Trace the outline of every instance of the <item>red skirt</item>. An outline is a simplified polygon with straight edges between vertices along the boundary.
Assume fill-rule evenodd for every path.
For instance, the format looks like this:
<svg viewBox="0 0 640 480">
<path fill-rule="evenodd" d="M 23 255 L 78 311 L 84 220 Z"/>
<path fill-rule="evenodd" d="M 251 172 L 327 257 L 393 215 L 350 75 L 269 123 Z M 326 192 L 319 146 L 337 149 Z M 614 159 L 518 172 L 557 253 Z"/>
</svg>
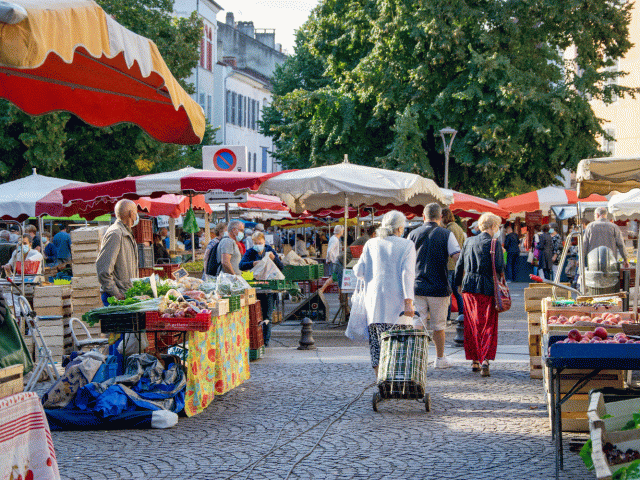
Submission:
<svg viewBox="0 0 640 480">
<path fill-rule="evenodd" d="M 466 359 L 482 363 L 486 360 L 494 360 L 496 355 L 498 336 L 498 313 L 494 307 L 494 296 L 467 293 L 463 293 L 464 309 L 464 344 Z"/>
</svg>

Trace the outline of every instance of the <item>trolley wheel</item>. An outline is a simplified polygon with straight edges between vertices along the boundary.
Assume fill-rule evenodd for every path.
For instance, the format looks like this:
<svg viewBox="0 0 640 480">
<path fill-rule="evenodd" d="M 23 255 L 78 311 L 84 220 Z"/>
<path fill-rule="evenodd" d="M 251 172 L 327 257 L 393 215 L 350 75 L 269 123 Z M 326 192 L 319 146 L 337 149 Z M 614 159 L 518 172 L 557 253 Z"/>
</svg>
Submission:
<svg viewBox="0 0 640 480">
<path fill-rule="evenodd" d="M 382 398 L 379 392 L 374 392 L 372 399 L 372 405 L 374 412 L 378 412 L 378 401 L 379 403 L 382 399 Z"/>
<path fill-rule="evenodd" d="M 423 400 L 425 404 L 425 408 L 426 412 L 430 412 L 431 408 L 431 401 L 430 394 L 426 393 Z"/>
</svg>

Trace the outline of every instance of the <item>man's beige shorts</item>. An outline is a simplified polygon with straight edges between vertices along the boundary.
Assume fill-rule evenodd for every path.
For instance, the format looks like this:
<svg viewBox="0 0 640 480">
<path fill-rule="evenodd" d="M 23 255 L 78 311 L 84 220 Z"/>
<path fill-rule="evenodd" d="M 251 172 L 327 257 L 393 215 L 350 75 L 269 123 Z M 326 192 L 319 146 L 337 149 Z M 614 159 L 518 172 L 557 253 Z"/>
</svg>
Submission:
<svg viewBox="0 0 640 480">
<path fill-rule="evenodd" d="M 420 317 L 425 324 L 427 324 L 427 314 L 430 313 L 430 326 L 433 331 L 440 331 L 445 330 L 448 313 L 448 309 L 450 304 L 450 296 L 444 297 L 415 296 L 414 304 L 415 310 L 419 313 Z"/>
</svg>

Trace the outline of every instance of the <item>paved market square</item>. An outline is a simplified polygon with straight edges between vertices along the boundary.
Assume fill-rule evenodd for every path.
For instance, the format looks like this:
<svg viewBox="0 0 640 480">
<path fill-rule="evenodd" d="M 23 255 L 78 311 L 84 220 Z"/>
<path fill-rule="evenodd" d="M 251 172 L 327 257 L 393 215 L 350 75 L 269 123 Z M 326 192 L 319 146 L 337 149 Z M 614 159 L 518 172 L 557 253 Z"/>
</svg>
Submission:
<svg viewBox="0 0 640 480">
<path fill-rule="evenodd" d="M 367 346 L 346 340 L 342 330 L 319 324 L 313 333 L 318 350 L 298 351 L 299 326 L 286 323 L 275 328 L 270 347 L 264 358 L 251 363 L 251 379 L 213 402 L 203 413 L 191 418 L 181 418 L 177 426 L 168 430 L 52 432 L 62 479 L 342 479 L 499 479 L 546 480 L 554 478 L 554 452 L 541 380 L 530 380 L 526 315 L 523 308 L 523 284 L 511 284 L 515 306 L 500 318 L 499 354 L 488 379 L 472 373 L 462 348 L 447 347 L 446 353 L 454 366 L 446 370 L 428 370 L 428 388 L 432 398 L 432 410 L 428 414 L 418 401 L 383 401 L 377 414 L 372 410 L 373 378 Z M 567 480 L 594 478 L 575 453 L 568 451 L 568 440 L 581 435 L 565 433 L 565 469 L 559 478 Z M 447 345 L 451 345 L 455 328 L 447 330 Z"/>
</svg>

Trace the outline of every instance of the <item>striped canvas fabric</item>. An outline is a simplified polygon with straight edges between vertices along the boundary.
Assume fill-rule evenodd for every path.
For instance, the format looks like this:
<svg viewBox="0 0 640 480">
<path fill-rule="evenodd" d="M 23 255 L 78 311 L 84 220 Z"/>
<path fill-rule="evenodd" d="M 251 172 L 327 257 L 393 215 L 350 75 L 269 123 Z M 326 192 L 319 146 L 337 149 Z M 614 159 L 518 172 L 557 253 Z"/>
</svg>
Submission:
<svg viewBox="0 0 640 480">
<path fill-rule="evenodd" d="M 381 353 L 378 376 L 378 385 L 383 398 L 420 398 L 424 397 L 428 359 L 428 349 L 430 337 L 426 332 L 419 330 L 408 330 L 392 329 L 380 334 Z"/>
</svg>

